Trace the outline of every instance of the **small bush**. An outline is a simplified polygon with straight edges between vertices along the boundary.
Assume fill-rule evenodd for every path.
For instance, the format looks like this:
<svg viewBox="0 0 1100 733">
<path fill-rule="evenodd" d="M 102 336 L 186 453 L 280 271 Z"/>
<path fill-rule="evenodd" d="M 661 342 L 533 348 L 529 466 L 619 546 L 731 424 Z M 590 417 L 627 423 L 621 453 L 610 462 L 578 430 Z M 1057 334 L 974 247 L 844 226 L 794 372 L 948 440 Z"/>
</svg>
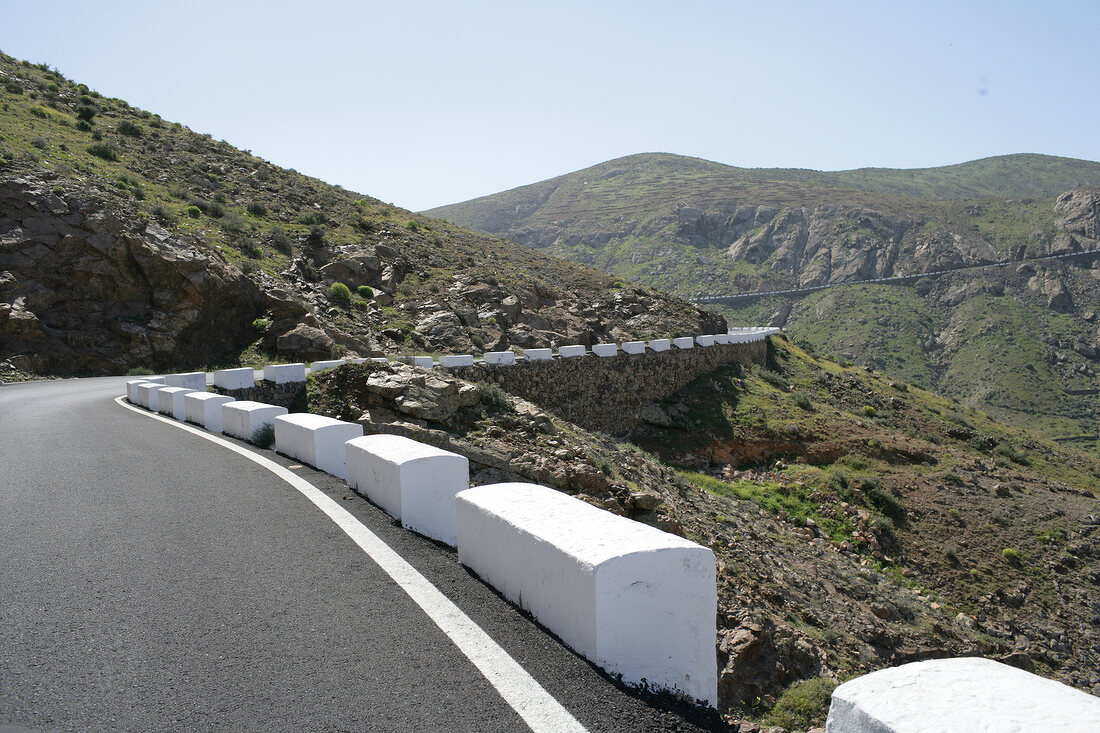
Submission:
<svg viewBox="0 0 1100 733">
<path fill-rule="evenodd" d="M 374 292 L 372 288 L 366 285 L 361 285 L 356 288 L 357 293 L 365 299 L 373 298 Z"/>
<path fill-rule="evenodd" d="M 84 120 L 80 120 L 75 124 L 76 129 L 80 131 L 87 132 L 92 130 L 92 125 L 88 121 Z"/>
<path fill-rule="evenodd" d="M 314 225 L 310 227 L 307 237 L 307 244 L 314 246 L 321 246 L 324 242 L 325 231 L 323 227 L 319 225 Z"/>
<path fill-rule="evenodd" d="M 64 193 L 65 189 L 62 185 L 56 185 L 51 189 L 52 193 L 56 195 L 60 195 Z"/>
<path fill-rule="evenodd" d="M 251 325 L 255 329 L 264 333 L 273 324 L 272 319 L 265 317 L 261 317 L 254 320 Z"/>
<path fill-rule="evenodd" d="M 24 90 L 22 86 L 16 82 L 8 80 L 4 82 L 4 88 L 6 92 L 12 94 L 19 95 L 23 94 Z"/>
<path fill-rule="evenodd" d="M 494 383 L 488 383 L 481 386 L 481 400 L 484 404 L 497 410 L 511 410 L 511 403 L 506 392 L 498 385 Z"/>
<path fill-rule="evenodd" d="M 201 215 L 201 211 L 199 207 L 194 205 L 190 205 L 184 210 L 187 216 L 194 219 L 198 219 Z"/>
<path fill-rule="evenodd" d="M 330 300 L 345 305 L 349 305 L 351 301 L 351 292 L 347 285 L 340 282 L 335 282 L 327 289 L 327 294 Z"/>
<path fill-rule="evenodd" d="M 90 123 L 99 111 L 97 107 L 83 103 L 76 108 L 77 119 Z"/>
<path fill-rule="evenodd" d="M 275 443 L 275 432 L 273 424 L 269 423 L 265 423 L 254 431 L 251 438 L 251 442 L 258 447 L 262 449 L 268 449 Z"/>
<path fill-rule="evenodd" d="M 414 220 L 409 219 L 406 223 L 405 228 L 412 231 L 417 231 L 421 226 Z"/>
<path fill-rule="evenodd" d="M 860 413 L 865 417 L 870 418 L 874 418 L 877 416 L 877 412 L 876 408 L 870 405 L 865 405 L 861 408 Z"/>
<path fill-rule="evenodd" d="M 117 125 L 116 130 L 119 134 L 135 138 L 142 137 L 143 133 L 143 130 L 141 126 L 127 120 L 124 120 Z"/>
<path fill-rule="evenodd" d="M 241 216 L 235 212 L 231 212 L 223 218 L 220 224 L 221 228 L 225 231 L 232 234 L 241 234 L 245 232 L 247 228 L 247 224 Z"/>
<path fill-rule="evenodd" d="M 277 227 L 273 227 L 269 234 L 269 238 L 273 247 L 278 251 L 285 254 L 290 254 L 292 250 L 292 242 L 288 235 L 281 229 Z"/>
<path fill-rule="evenodd" d="M 154 373 L 152 370 L 144 367 L 133 367 L 126 372 L 127 376 L 144 376 L 153 375 Z"/>
<path fill-rule="evenodd" d="M 1024 454 L 1018 451 L 1013 446 L 1002 444 L 996 448 L 996 452 L 1010 461 L 1018 465 L 1027 466 L 1031 465 L 1030 459 Z"/>
<path fill-rule="evenodd" d="M 170 210 L 163 206 L 158 204 L 153 207 L 151 211 L 152 215 L 161 223 L 167 225 L 174 223 L 176 219 L 175 214 Z"/>
<path fill-rule="evenodd" d="M 829 707 L 831 695 L 837 684 L 830 678 L 824 676 L 795 683 L 784 692 L 764 719 L 765 725 L 778 726 L 791 730 L 805 730 L 824 723 Z"/>
<path fill-rule="evenodd" d="M 86 149 L 88 153 L 107 161 L 118 161 L 117 151 L 110 145 L 106 143 L 95 143 Z"/>
<path fill-rule="evenodd" d="M 48 142 L 45 138 L 40 136 L 36 136 L 31 142 L 32 146 L 39 149 L 44 150 L 48 147 Z"/>
<path fill-rule="evenodd" d="M 267 215 L 267 210 L 265 206 L 258 202 L 251 202 L 247 208 L 247 212 L 252 215 L 258 217 L 263 217 Z"/>
<path fill-rule="evenodd" d="M 800 408 L 808 412 L 813 412 L 813 406 L 808 396 L 800 393 L 794 397 L 795 404 Z"/>
<path fill-rule="evenodd" d="M 31 114 L 40 119 L 50 119 L 51 115 L 44 109 L 40 107 L 35 106 L 30 108 Z"/>
<path fill-rule="evenodd" d="M 208 215 L 213 218 L 222 218 L 225 214 L 225 210 L 223 206 L 216 202 L 211 202 L 208 206 Z"/>
<path fill-rule="evenodd" d="M 320 212 L 315 211 L 313 212 L 309 212 L 300 216 L 298 220 L 299 224 L 317 226 L 325 224 L 325 216 Z"/>
<path fill-rule="evenodd" d="M 1010 547 L 1005 547 L 1001 553 L 1003 558 L 1011 564 L 1018 567 L 1022 564 L 1023 558 L 1022 554 L 1017 550 Z"/>
<path fill-rule="evenodd" d="M 893 520 L 900 521 L 905 517 L 905 506 L 896 496 L 880 488 L 875 484 L 869 484 L 868 480 L 863 480 L 862 489 L 870 504 L 876 509 Z"/>
</svg>

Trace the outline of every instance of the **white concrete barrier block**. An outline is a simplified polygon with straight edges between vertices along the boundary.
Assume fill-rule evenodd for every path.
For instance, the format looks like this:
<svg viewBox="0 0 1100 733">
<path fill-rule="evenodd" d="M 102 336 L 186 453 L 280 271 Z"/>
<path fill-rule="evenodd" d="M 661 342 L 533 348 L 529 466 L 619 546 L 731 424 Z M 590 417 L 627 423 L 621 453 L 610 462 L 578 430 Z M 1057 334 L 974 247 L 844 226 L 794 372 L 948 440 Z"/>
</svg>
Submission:
<svg viewBox="0 0 1100 733">
<path fill-rule="evenodd" d="M 441 367 L 448 368 L 468 366 L 473 366 L 474 362 L 473 355 L 467 354 L 462 355 L 441 355 L 439 358 L 439 364 Z"/>
<path fill-rule="evenodd" d="M 158 391 L 158 412 L 172 417 L 178 420 L 182 421 L 186 420 L 186 409 L 184 398 L 187 394 L 196 391 L 183 387 L 177 387 L 167 386 Z"/>
<path fill-rule="evenodd" d="M 384 357 L 372 357 L 371 360 L 373 363 L 388 364 L 389 362 L 388 358 Z"/>
<path fill-rule="evenodd" d="M 283 364 L 269 365 L 265 366 L 263 372 L 264 380 L 279 384 L 299 382 L 304 382 L 306 377 L 305 367 L 304 363 L 296 363 L 292 364 Z"/>
<path fill-rule="evenodd" d="M 613 357 L 617 355 L 618 351 L 618 345 L 614 343 L 608 344 L 596 344 L 592 346 L 592 352 L 596 355 L 602 357 Z"/>
<path fill-rule="evenodd" d="M 511 365 L 515 364 L 515 353 L 511 351 L 503 351 L 499 352 L 486 352 L 483 356 L 484 360 L 487 364 L 506 365 Z"/>
<path fill-rule="evenodd" d="M 359 365 L 363 364 L 368 360 L 365 358 L 350 358 L 345 361 L 350 364 L 354 364 Z"/>
<path fill-rule="evenodd" d="M 706 347 L 707 346 L 713 346 L 715 342 L 715 337 L 712 335 L 700 335 L 695 338 L 695 345 Z"/>
<path fill-rule="evenodd" d="M 164 382 L 169 386 L 188 388 L 193 391 L 204 391 L 207 387 L 207 376 L 205 372 L 192 372 L 167 375 Z"/>
<path fill-rule="evenodd" d="M 310 364 L 310 371 L 315 374 L 325 370 L 332 369 L 347 363 L 347 360 L 342 359 L 335 360 L 315 361 Z"/>
<path fill-rule="evenodd" d="M 629 354 L 635 355 L 640 354 L 644 354 L 646 347 L 645 341 L 631 341 L 629 342 L 624 342 L 621 346 L 623 352 Z"/>
<path fill-rule="evenodd" d="M 466 457 L 396 435 L 381 434 L 356 438 L 347 442 L 347 480 L 349 485 L 365 495 L 408 528 L 452 546 L 456 545 L 455 495 L 469 487 L 469 465 Z"/>
<path fill-rule="evenodd" d="M 427 368 L 433 368 L 435 364 L 433 357 L 429 356 L 413 356 L 413 362 L 415 366 Z"/>
<path fill-rule="evenodd" d="M 1063 733 L 1094 733 L 1100 730 L 1100 699 L 1057 682 L 990 660 L 978 658 L 956 658 L 915 662 L 871 673 L 842 684 L 833 691 L 826 727 L 827 733 L 948 733 L 1048 731 Z"/>
<path fill-rule="evenodd" d="M 532 349 L 524 349 L 524 355 L 531 361 L 535 361 L 552 360 L 553 356 L 553 350 L 550 348 L 534 348 Z"/>
<path fill-rule="evenodd" d="M 717 334 L 713 336 L 714 344 L 725 345 L 729 344 L 729 334 Z"/>
<path fill-rule="evenodd" d="M 137 386 L 137 392 L 139 403 L 146 408 L 155 412 L 159 411 L 159 399 L 158 397 L 160 390 L 167 389 L 167 385 L 156 383 L 144 383 Z"/>
<path fill-rule="evenodd" d="M 694 338 L 689 336 L 690 337 L 681 337 L 672 339 L 672 345 L 677 348 L 683 349 L 694 348 Z"/>
<path fill-rule="evenodd" d="M 671 341 L 668 339 L 656 339 L 649 341 L 649 348 L 655 352 L 661 352 L 669 350 L 671 346 Z"/>
<path fill-rule="evenodd" d="M 560 357 L 565 358 L 570 358 L 582 356 L 586 355 L 586 347 L 583 345 L 567 345 L 559 347 L 558 352 Z"/>
<path fill-rule="evenodd" d="M 555 490 L 531 484 L 507 483 L 472 488 L 458 494 L 456 505 L 457 538 L 460 561 L 560 637 L 570 647 L 625 682 L 670 690 L 715 706 L 717 698 L 717 670 L 715 645 L 717 596 L 715 559 L 711 550 L 684 539 L 598 509 Z"/>
<path fill-rule="evenodd" d="M 222 413 L 221 406 L 228 402 L 233 402 L 234 398 L 214 393 L 194 391 L 184 397 L 186 418 L 187 421 L 203 427 L 212 432 L 222 432 Z"/>
<path fill-rule="evenodd" d="M 250 367 L 243 368 L 225 369 L 215 371 L 213 377 L 215 386 L 227 390 L 249 389 L 255 387 L 255 371 Z"/>
<path fill-rule="evenodd" d="M 276 451 L 342 479 L 346 479 L 346 442 L 363 434 L 363 426 L 324 416 L 307 413 L 295 413 L 274 417 Z"/>
<path fill-rule="evenodd" d="M 245 440 L 251 440 L 255 431 L 266 424 L 273 424 L 275 418 L 288 413 L 287 408 L 251 401 L 235 401 L 222 404 L 222 433 Z"/>
</svg>

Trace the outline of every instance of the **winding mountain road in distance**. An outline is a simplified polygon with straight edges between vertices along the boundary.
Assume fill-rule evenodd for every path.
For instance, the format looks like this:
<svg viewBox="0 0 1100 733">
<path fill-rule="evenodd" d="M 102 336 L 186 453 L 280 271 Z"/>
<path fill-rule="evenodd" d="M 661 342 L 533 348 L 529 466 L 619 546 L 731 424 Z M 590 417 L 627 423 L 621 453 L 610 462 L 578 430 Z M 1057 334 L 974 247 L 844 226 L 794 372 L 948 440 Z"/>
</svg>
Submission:
<svg viewBox="0 0 1100 733">
<path fill-rule="evenodd" d="M 497 731 L 552 730 L 562 725 L 589 731 L 696 731 L 713 729 L 713 718 L 696 715 L 693 723 L 619 686 L 569 651 L 462 568 L 455 553 L 396 526 L 392 520 L 337 479 L 264 450 L 247 449 L 307 480 L 397 553 L 439 591 L 476 624 L 522 669 L 502 682 L 529 675 L 535 708 L 545 695 L 547 716 L 505 699 L 491 669 L 484 673 L 383 568 L 299 490 L 253 460 L 190 432 L 114 402 L 126 390 L 124 377 L 0 385 L 0 731 L 181 731 L 214 730 L 315 731 Z"/>
</svg>

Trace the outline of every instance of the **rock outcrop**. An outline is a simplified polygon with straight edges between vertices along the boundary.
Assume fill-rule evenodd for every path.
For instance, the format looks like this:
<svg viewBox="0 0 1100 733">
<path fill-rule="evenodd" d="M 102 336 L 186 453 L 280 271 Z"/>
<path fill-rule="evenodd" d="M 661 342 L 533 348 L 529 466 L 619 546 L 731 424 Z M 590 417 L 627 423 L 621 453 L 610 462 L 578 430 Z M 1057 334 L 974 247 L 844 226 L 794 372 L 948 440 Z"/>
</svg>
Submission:
<svg viewBox="0 0 1100 733">
<path fill-rule="evenodd" d="M 172 235 L 155 222 L 113 205 L 93 192 L 54 194 L 43 179 L 16 178 L 0 182 L 0 355 L 22 355 L 30 369 L 48 372 L 119 372 L 138 364 L 159 368 L 206 363 L 246 340 L 253 320 L 274 309 L 284 316 L 305 313 L 300 304 L 269 299 L 251 280 L 212 251 Z"/>
</svg>

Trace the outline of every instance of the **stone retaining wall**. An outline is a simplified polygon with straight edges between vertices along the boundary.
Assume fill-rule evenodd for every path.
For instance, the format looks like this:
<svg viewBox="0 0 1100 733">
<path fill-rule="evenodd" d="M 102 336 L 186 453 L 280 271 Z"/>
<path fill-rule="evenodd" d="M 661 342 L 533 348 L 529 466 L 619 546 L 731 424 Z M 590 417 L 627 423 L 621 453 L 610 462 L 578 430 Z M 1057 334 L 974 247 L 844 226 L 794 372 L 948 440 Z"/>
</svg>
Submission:
<svg viewBox="0 0 1100 733">
<path fill-rule="evenodd" d="M 728 363 L 764 364 L 767 355 L 768 341 L 763 339 L 752 343 L 709 346 L 632 355 L 620 352 L 616 357 L 585 356 L 576 358 L 520 362 L 514 365 L 498 365 L 479 363 L 472 366 L 447 369 L 448 373 L 470 381 L 496 383 L 506 391 L 529 401 L 569 421 L 589 429 L 615 434 L 625 433 L 641 423 L 640 412 L 646 404 L 669 396 L 700 376 Z"/>
<path fill-rule="evenodd" d="M 279 384 L 260 379 L 253 388 L 235 389 L 231 390 L 220 388 L 215 385 L 212 389 L 217 393 L 230 396 L 236 400 L 253 401 L 289 408 L 305 388 L 305 381 Z"/>
</svg>

